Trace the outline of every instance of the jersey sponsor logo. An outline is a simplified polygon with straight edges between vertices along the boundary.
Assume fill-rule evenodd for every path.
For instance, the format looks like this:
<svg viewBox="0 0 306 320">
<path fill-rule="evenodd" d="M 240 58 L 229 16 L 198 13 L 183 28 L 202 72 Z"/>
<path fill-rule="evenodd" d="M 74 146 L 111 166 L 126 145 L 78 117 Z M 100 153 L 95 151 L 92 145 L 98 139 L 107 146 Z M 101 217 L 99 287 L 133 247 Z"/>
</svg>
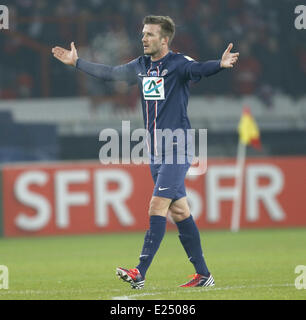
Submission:
<svg viewBox="0 0 306 320">
<path fill-rule="evenodd" d="M 165 99 L 164 90 L 164 79 L 161 77 L 144 77 L 143 80 L 143 95 L 145 100 L 163 100 Z"/>
</svg>

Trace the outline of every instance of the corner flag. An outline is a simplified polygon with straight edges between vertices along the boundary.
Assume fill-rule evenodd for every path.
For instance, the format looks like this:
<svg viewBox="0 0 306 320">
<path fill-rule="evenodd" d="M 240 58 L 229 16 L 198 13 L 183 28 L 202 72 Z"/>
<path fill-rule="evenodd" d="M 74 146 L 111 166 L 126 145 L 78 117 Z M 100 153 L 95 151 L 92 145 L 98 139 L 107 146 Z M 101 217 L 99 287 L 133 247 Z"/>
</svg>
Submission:
<svg viewBox="0 0 306 320">
<path fill-rule="evenodd" d="M 244 107 L 240 120 L 238 127 L 239 137 L 240 142 L 246 145 L 250 145 L 257 149 L 261 149 L 261 145 L 260 136 L 259 130 L 255 120 L 252 115 L 249 108 L 248 107 Z"/>
<path fill-rule="evenodd" d="M 247 145 L 250 145 L 257 149 L 261 149 L 261 145 L 260 136 L 259 130 L 255 120 L 251 114 L 249 107 L 244 107 L 238 126 L 239 140 L 237 152 L 236 169 L 236 190 L 233 205 L 231 224 L 231 230 L 236 233 L 240 227 L 240 219 L 242 196 L 244 175 L 244 171 L 246 154 Z"/>
</svg>

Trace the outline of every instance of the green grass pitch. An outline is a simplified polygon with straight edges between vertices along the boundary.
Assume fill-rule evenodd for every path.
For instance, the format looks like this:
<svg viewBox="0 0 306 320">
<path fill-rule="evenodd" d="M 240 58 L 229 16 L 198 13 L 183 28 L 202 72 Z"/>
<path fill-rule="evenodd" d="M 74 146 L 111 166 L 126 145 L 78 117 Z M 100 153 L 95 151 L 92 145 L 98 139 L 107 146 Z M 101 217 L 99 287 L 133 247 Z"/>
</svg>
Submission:
<svg viewBox="0 0 306 320">
<path fill-rule="evenodd" d="M 116 266 L 135 267 L 142 247 L 144 232 L 138 233 L 104 234 L 98 235 L 0 239 L 0 265 L 6 265 L 9 270 L 9 289 L 0 289 L 0 300 L 15 299 L 87 299 L 118 300 L 122 299 L 151 300 L 173 300 L 240 299 L 306 299 L 306 289 L 295 289 L 295 266 L 306 265 L 306 228 L 293 229 L 243 230 L 237 233 L 226 231 L 202 231 L 201 236 L 206 262 L 215 279 L 216 286 L 209 288 L 178 288 L 179 285 L 189 280 L 187 276 L 194 273 L 193 267 L 189 261 L 180 243 L 176 232 L 167 232 L 159 250 L 147 274 L 145 288 L 141 290 L 132 290 L 128 284 L 115 277 Z"/>
</svg>

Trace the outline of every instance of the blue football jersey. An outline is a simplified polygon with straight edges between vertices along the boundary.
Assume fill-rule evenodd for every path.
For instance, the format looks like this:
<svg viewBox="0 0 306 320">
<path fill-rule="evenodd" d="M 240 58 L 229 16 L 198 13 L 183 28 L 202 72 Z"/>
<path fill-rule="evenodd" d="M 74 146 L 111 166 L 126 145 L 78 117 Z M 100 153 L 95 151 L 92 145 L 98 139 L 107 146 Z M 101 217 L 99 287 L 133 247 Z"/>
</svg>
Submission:
<svg viewBox="0 0 306 320">
<path fill-rule="evenodd" d="M 160 149 L 165 152 L 164 147 L 158 146 L 158 142 L 157 133 L 162 130 L 169 129 L 173 132 L 177 129 L 181 129 L 185 132 L 191 128 L 187 113 L 187 108 L 190 89 L 190 81 L 197 82 L 204 76 L 209 76 L 221 71 L 220 60 L 213 60 L 205 62 L 198 62 L 189 57 L 182 54 L 169 51 L 163 58 L 157 61 L 151 61 L 151 56 L 141 56 L 126 64 L 118 66 L 112 67 L 101 64 L 97 64 L 78 59 L 77 64 L 77 68 L 92 75 L 105 80 L 124 80 L 131 84 L 137 84 L 139 88 L 142 104 L 144 127 L 148 130 L 150 137 L 150 153 L 156 155 Z"/>
</svg>

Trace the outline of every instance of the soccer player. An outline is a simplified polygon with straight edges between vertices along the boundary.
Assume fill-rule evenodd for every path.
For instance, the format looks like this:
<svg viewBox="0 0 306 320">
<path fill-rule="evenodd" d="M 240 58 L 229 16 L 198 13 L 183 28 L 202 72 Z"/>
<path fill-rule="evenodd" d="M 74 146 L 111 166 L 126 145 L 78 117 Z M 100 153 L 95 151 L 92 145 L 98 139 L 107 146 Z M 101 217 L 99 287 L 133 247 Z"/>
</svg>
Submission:
<svg viewBox="0 0 306 320">
<path fill-rule="evenodd" d="M 144 55 L 126 64 L 118 66 L 109 66 L 102 64 L 92 63 L 79 58 L 74 43 L 71 43 L 71 51 L 58 47 L 52 48 L 53 56 L 67 65 L 71 65 L 88 74 L 107 81 L 124 80 L 131 84 L 137 84 L 140 90 L 145 128 L 149 131 L 149 137 L 151 160 L 159 153 L 162 161 L 157 162 L 151 161 L 150 166 L 152 176 L 155 185 L 149 208 L 150 226 L 145 235 L 144 242 L 138 265 L 134 268 L 129 269 L 118 267 L 115 272 L 121 279 L 129 283 L 134 290 L 143 288 L 147 271 L 156 253 L 165 234 L 167 213 L 171 215 L 178 228 L 180 241 L 184 248 L 190 261 L 194 265 L 195 273 L 192 279 L 180 287 L 214 286 L 214 279 L 207 266 L 203 254 L 199 232 L 190 212 L 187 200 L 184 182 L 185 176 L 190 166 L 190 161 L 168 164 L 164 161 L 167 147 L 158 146 L 157 129 L 181 129 L 185 132 L 191 128 L 187 113 L 187 109 L 190 81 L 196 82 L 202 78 L 215 74 L 224 68 L 232 68 L 238 59 L 239 53 L 231 53 L 234 44 L 230 43 L 220 59 L 203 62 L 198 62 L 183 54 L 177 53 L 170 50 L 170 45 L 175 33 L 175 24 L 169 16 L 146 16 L 143 21 L 142 39 Z M 173 140 L 172 147 L 177 148 L 175 153 L 187 158 L 186 148 L 178 147 L 178 142 Z"/>
</svg>

